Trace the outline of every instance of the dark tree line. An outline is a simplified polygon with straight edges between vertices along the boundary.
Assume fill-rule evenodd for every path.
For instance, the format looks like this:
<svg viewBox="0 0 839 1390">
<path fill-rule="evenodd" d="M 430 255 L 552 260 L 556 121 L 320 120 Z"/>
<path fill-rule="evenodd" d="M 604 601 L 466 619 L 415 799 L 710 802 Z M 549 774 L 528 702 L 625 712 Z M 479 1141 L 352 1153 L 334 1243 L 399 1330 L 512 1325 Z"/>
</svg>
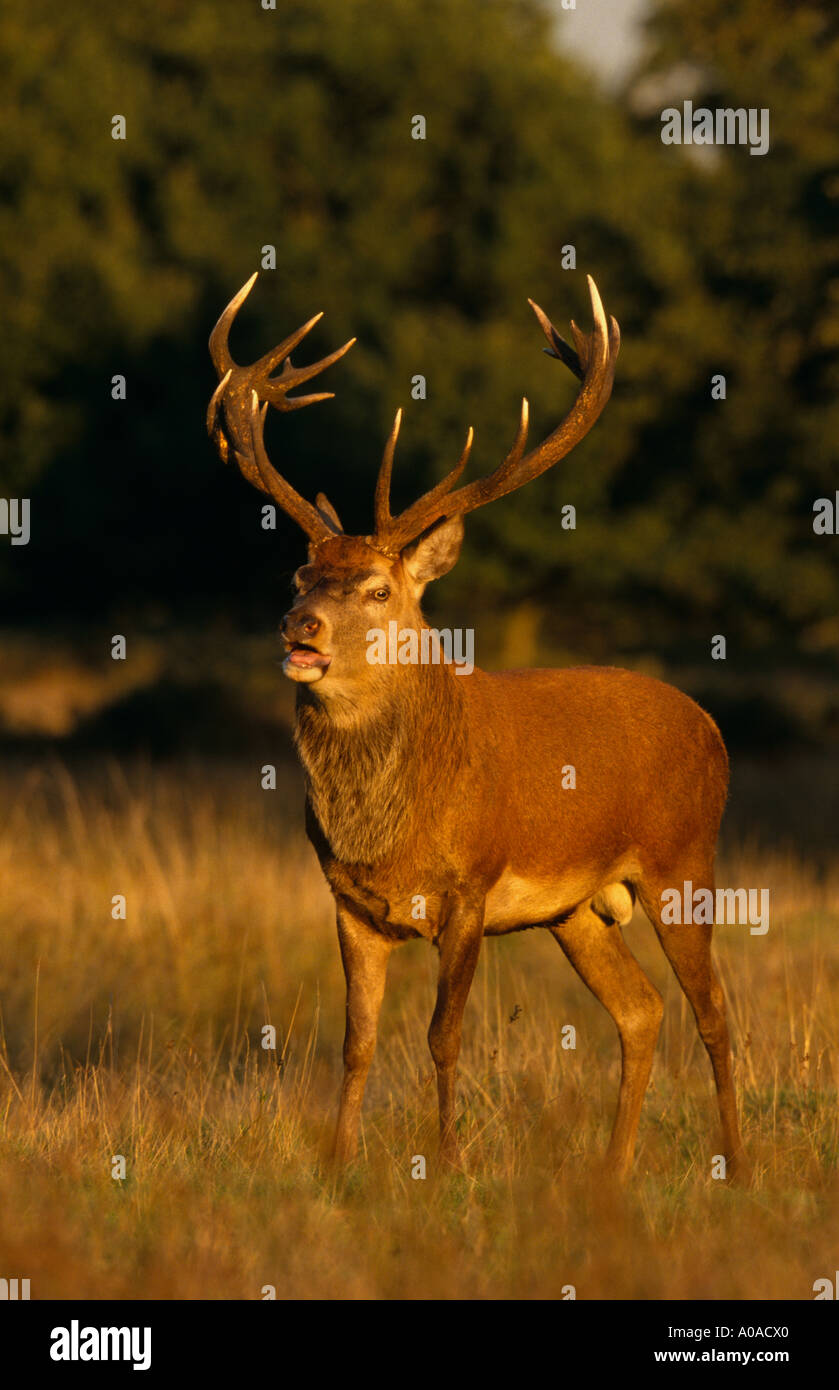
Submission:
<svg viewBox="0 0 839 1390">
<path fill-rule="evenodd" d="M 258 497 L 215 460 L 202 429 L 212 378 L 205 340 L 220 308 L 274 245 L 277 269 L 265 271 L 234 332 L 234 353 L 255 356 L 320 308 L 327 312 L 310 348 L 318 355 L 355 333 L 360 342 L 324 383 L 336 401 L 269 424 L 269 447 L 301 490 L 327 491 L 350 529 L 368 530 L 375 470 L 395 406 L 407 406 L 396 470 L 396 502 L 404 502 L 452 466 L 469 422 L 477 428 L 472 473 L 492 469 L 512 442 L 522 393 L 531 399 L 534 438 L 550 429 L 574 398 L 572 377 L 545 356 L 525 296 L 542 303 L 559 327 L 588 314 L 583 271 L 592 271 L 624 333 L 615 394 L 601 423 L 573 456 L 537 483 L 470 519 L 467 558 L 448 583 L 447 603 L 535 604 L 559 637 L 627 646 L 704 638 L 720 611 L 747 646 L 784 641 L 818 647 L 836 640 L 839 537 L 813 535 L 813 502 L 839 487 L 839 118 L 839 24 L 827 5 L 778 0 L 657 0 L 641 65 L 623 93 L 610 98 L 556 47 L 551 18 L 535 0 L 487 0 L 473 13 L 455 0 L 279 0 L 278 9 L 138 0 L 109 8 L 83 0 L 68 10 L 35 0 L 0 19 L 2 373 L 0 379 L 1 492 L 32 497 L 32 543 L 23 549 L 0 545 L 0 587 L 5 621 L 64 616 L 78 621 L 127 608 L 173 621 L 224 612 L 234 618 L 275 616 L 301 547 L 289 526 L 261 533 Z M 660 108 L 687 97 L 710 106 L 769 107 L 772 145 L 764 158 L 730 146 L 698 159 L 660 141 Z M 126 401 L 111 399 L 113 375 L 126 376 Z M 565 505 L 576 507 L 576 531 L 559 527 Z M 726 399 L 711 400 L 713 375 L 726 377 Z M 410 399 L 415 375 L 426 377 L 427 399 Z M 426 117 L 426 139 L 411 139 L 414 115 Z M 125 140 L 111 138 L 114 115 L 125 116 Z"/>
</svg>

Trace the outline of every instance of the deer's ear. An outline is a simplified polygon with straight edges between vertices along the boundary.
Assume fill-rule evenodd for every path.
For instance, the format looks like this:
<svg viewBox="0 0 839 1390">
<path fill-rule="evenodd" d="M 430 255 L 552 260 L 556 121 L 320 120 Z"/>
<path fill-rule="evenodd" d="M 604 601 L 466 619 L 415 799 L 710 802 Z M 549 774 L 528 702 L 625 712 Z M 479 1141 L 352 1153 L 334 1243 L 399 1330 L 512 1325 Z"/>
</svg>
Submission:
<svg viewBox="0 0 839 1390">
<path fill-rule="evenodd" d="M 334 529 L 336 533 L 343 533 L 343 527 L 337 513 L 323 492 L 317 494 L 316 501 L 316 506 L 321 515 L 327 519 Z"/>
<path fill-rule="evenodd" d="M 464 535 L 464 525 L 462 517 L 458 515 L 451 518 L 439 520 L 421 536 L 404 549 L 401 557 L 406 570 L 418 593 L 421 593 L 427 583 L 440 577 L 450 571 L 459 557 Z"/>
</svg>

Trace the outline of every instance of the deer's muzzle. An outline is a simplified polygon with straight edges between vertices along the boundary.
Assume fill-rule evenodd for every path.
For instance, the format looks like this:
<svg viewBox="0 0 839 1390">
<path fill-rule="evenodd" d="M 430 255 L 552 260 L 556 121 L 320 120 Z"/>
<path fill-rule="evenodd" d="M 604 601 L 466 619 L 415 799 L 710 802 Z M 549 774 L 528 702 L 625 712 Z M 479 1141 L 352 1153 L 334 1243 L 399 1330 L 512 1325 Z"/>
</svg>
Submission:
<svg viewBox="0 0 839 1390">
<path fill-rule="evenodd" d="M 288 653 L 283 664 L 283 671 L 292 680 L 310 682 L 320 679 L 330 665 L 331 657 L 318 649 L 315 644 L 318 637 L 324 635 L 324 623 L 313 614 L 305 611 L 297 613 L 292 609 L 281 621 L 280 630 Z"/>
</svg>

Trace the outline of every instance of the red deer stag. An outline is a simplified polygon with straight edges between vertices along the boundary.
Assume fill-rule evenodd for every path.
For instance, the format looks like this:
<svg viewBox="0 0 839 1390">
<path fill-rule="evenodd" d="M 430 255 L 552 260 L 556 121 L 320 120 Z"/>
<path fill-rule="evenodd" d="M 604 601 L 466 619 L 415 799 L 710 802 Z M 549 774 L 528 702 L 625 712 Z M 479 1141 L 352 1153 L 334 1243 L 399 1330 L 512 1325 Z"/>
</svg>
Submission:
<svg viewBox="0 0 839 1390">
<path fill-rule="evenodd" d="M 307 783 L 307 831 L 334 896 L 347 992 L 344 1072 L 334 1156 L 342 1164 L 355 1154 L 364 1086 L 373 1055 L 389 955 L 398 943 L 422 935 L 440 952 L 437 998 L 428 1036 L 438 1080 L 441 1156 L 456 1161 L 455 1084 L 463 1015 L 483 936 L 546 927 L 618 1027 L 623 1069 L 606 1166 L 621 1177 L 629 1170 L 662 1013 L 662 1000 L 623 941 L 636 893 L 693 1009 L 714 1073 L 726 1155 L 733 1161 L 740 1147 L 724 996 L 711 959 L 711 926 L 662 922 L 662 892 L 687 881 L 714 890 L 714 854 L 729 779 L 725 747 L 712 718 L 679 690 L 641 674 L 608 667 L 459 674 L 449 662 L 370 664 L 369 636 L 391 624 L 432 637 L 418 605 L 426 584 L 451 570 L 462 546 L 464 515 L 540 476 L 585 437 L 610 397 L 620 338 L 616 320 L 607 321 L 595 283 L 589 278 L 594 330 L 583 334 L 572 321 L 576 353 L 532 303 L 552 355 L 565 363 L 583 382 L 569 414 L 542 443 L 526 453 L 527 400 L 511 451 L 490 476 L 456 487 L 470 454 L 472 430 L 455 469 L 397 517 L 389 509 L 390 478 L 401 411 L 388 438 L 375 492 L 375 524 L 371 536 L 347 536 L 325 495 L 310 504 L 270 465 L 262 436 L 267 405 L 289 412 L 332 395 L 288 395 L 349 351 L 352 340 L 314 365 L 294 367 L 289 356 L 321 316 L 317 315 L 251 367 L 236 365 L 227 346 L 231 323 L 257 277 L 253 276 L 225 309 L 210 337 L 210 352 L 220 380 L 208 409 L 208 428 L 225 462 L 232 452 L 244 476 L 295 520 L 309 537 L 308 560 L 293 577 L 297 596 L 281 623 L 287 677 L 298 683 L 295 739 Z M 575 767 L 576 789 L 561 789 L 562 768 Z"/>
</svg>

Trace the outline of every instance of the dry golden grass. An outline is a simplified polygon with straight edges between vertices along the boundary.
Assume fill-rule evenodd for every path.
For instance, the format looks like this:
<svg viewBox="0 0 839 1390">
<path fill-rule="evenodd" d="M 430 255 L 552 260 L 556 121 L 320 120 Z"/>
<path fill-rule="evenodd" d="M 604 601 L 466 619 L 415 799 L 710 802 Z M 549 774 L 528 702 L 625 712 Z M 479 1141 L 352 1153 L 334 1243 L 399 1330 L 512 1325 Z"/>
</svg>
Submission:
<svg viewBox="0 0 839 1390">
<path fill-rule="evenodd" d="M 709 1066 L 685 1004 L 648 924 L 639 916 L 627 936 L 668 1004 L 631 1183 L 616 1195 L 594 1177 L 594 1162 L 605 1146 L 618 1080 L 618 1049 L 613 1027 L 546 933 L 531 932 L 486 944 L 467 1013 L 460 1089 L 464 1174 L 435 1175 L 435 1091 L 425 1034 L 433 1003 L 435 953 L 419 941 L 395 953 L 365 1110 L 364 1159 L 336 1190 L 322 1162 L 335 1112 L 343 1019 L 343 984 L 328 892 L 301 829 L 302 793 L 295 773 L 283 774 L 277 792 L 260 790 L 255 764 L 111 764 L 73 776 L 57 763 L 9 767 L 0 782 L 0 1275 L 31 1278 L 32 1297 L 257 1298 L 269 1283 L 281 1298 L 555 1298 L 573 1284 L 579 1298 L 811 1298 L 813 1281 L 834 1272 L 839 1244 L 839 1060 L 839 862 L 816 869 L 790 849 L 727 842 L 719 879 L 772 890 L 772 922 L 766 938 L 734 926 L 717 929 L 718 953 L 729 993 L 745 1138 L 756 1171 L 750 1187 L 728 1187 L 709 1176 L 718 1141 Z M 278 1052 L 262 1051 L 259 1030 L 269 1021 L 277 1027 Z M 428 1180 L 410 1177 L 414 1154 L 428 1156 Z M 569 1022 L 577 1029 L 577 1050 L 563 1050 L 561 1029 Z M 127 921 L 110 917 L 115 893 L 127 898 Z M 126 1181 L 110 1176 L 114 1154 L 126 1156 Z"/>
</svg>

